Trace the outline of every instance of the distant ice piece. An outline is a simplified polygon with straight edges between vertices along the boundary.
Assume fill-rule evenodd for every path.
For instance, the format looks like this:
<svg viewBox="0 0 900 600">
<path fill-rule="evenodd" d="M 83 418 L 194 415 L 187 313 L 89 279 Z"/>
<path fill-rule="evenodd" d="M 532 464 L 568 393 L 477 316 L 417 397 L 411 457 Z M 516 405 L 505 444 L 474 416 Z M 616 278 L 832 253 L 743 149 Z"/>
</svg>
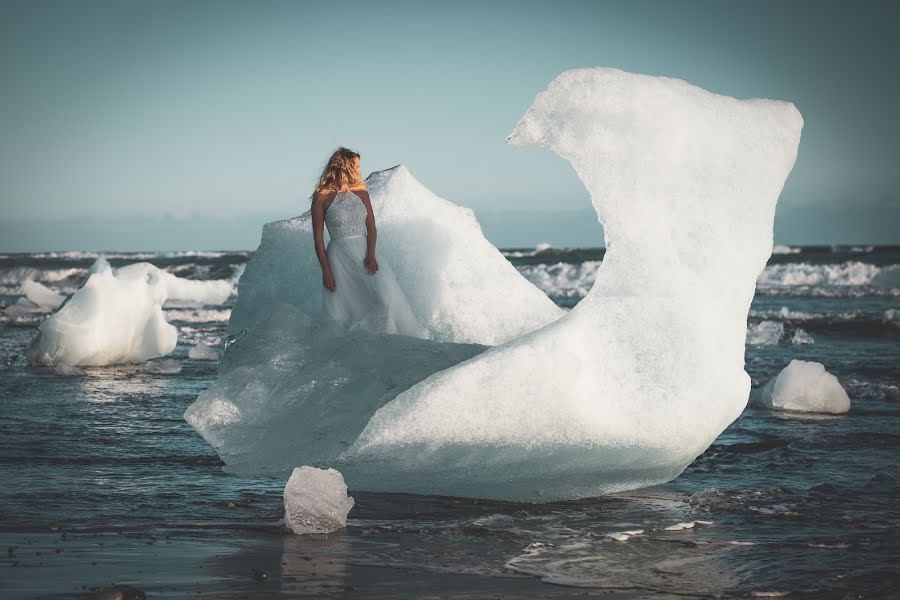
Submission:
<svg viewBox="0 0 900 600">
<path fill-rule="evenodd" d="M 304 466 L 294 469 L 285 487 L 283 494 L 285 510 L 285 523 L 294 533 L 301 534 L 333 532 L 346 526 L 347 516 L 354 504 L 354 499 L 347 494 L 347 487 L 340 472 L 332 468 L 324 470 L 308 466 Z"/>
<path fill-rule="evenodd" d="M 190 406 L 184 416 L 218 452 L 232 472 L 284 473 L 298 463 L 339 468 L 353 489 L 536 501 L 586 497 L 661 483 L 676 477 L 743 411 L 750 393 L 750 378 L 743 369 L 747 319 L 757 280 L 773 250 L 773 223 L 777 199 L 796 159 L 803 119 L 792 102 L 720 96 L 678 79 L 599 68 L 565 71 L 540 93 L 507 140 L 514 144 L 547 146 L 569 162 L 587 188 L 606 235 L 606 252 L 589 293 L 569 313 L 555 307 L 484 239 L 472 212 L 436 197 L 401 166 L 368 177 L 379 232 L 377 252 L 388 259 L 432 339 L 398 336 L 352 337 L 323 323 L 313 299 L 320 296 L 321 274 L 312 245 L 309 216 L 267 224 L 259 250 L 247 266 L 228 329 L 237 339 L 224 353 L 217 381 Z"/>
<path fill-rule="evenodd" d="M 4 314 L 14 317 L 20 315 L 27 315 L 52 312 L 52 309 L 48 307 L 37 305 L 26 297 L 19 297 L 15 303 L 8 306 L 3 310 Z"/>
<path fill-rule="evenodd" d="M 55 309 L 59 308 L 65 300 L 66 296 L 58 293 L 37 281 L 31 280 L 26 280 L 21 285 L 23 292 L 27 298 L 37 306 Z"/>
<path fill-rule="evenodd" d="M 775 377 L 764 386 L 754 391 L 752 398 L 754 404 L 767 408 L 786 411 L 840 414 L 850 411 L 851 402 L 845 390 L 834 375 L 827 372 L 822 363 L 794 359 Z"/>
<path fill-rule="evenodd" d="M 746 339 L 746 344 L 751 345 L 778 345 L 784 334 L 784 324 L 777 321 L 764 320 L 756 324 L 752 324 L 748 325 Z"/>
<path fill-rule="evenodd" d="M 182 365 L 177 360 L 168 358 L 151 360 L 143 364 L 143 370 L 150 373 L 161 374 L 174 374 L 179 373 L 182 369 Z"/>
<path fill-rule="evenodd" d="M 186 300 L 201 304 L 220 304 L 231 294 L 232 284 L 228 281 L 194 281 L 177 277 L 146 262 L 135 263 L 114 269 L 100 256 L 90 268 L 88 280 L 60 308 L 41 323 L 38 334 L 27 350 L 29 363 L 53 366 L 62 362 L 72 366 L 99 366 L 112 364 L 140 362 L 170 353 L 177 343 L 177 329 L 166 321 L 162 308 L 167 299 Z M 49 300 L 45 292 L 31 287 L 33 293 Z"/>
<path fill-rule="evenodd" d="M 218 360 L 219 358 L 218 352 L 212 347 L 201 342 L 193 346 L 189 350 L 188 355 L 190 359 L 199 360 Z"/>
</svg>

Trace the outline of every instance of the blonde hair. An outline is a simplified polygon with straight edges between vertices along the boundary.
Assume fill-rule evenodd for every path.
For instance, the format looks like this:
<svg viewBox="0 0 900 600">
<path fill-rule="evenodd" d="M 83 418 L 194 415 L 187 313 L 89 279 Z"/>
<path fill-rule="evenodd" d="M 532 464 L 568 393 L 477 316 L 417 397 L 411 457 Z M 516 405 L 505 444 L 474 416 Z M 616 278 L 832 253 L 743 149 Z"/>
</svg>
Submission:
<svg viewBox="0 0 900 600">
<path fill-rule="evenodd" d="M 359 153 L 344 147 L 339 147 L 330 157 L 326 163 L 310 198 L 318 192 L 323 191 L 343 191 L 361 180 L 354 172 L 353 160 L 360 157 Z"/>
</svg>

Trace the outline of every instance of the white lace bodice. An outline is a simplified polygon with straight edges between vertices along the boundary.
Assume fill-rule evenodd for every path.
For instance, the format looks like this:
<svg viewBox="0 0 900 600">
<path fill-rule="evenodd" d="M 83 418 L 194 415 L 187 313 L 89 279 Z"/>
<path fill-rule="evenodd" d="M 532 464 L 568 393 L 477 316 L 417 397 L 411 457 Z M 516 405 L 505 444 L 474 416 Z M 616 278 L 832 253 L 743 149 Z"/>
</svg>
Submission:
<svg viewBox="0 0 900 600">
<path fill-rule="evenodd" d="M 367 215 L 367 211 L 362 199 L 350 190 L 337 192 L 335 199 L 327 209 L 324 218 L 327 230 L 331 239 L 336 239 L 356 235 L 363 235 L 367 233 L 365 221 Z"/>
</svg>

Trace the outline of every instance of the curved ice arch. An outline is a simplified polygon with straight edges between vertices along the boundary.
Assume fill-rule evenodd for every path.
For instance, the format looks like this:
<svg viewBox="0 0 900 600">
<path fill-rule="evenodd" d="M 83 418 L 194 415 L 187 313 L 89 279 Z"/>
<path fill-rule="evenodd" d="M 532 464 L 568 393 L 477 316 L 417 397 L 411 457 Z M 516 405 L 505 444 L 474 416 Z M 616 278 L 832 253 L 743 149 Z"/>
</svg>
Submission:
<svg viewBox="0 0 900 600">
<path fill-rule="evenodd" d="M 545 145 L 570 162 L 589 192 L 605 232 L 607 251 L 591 291 L 572 311 L 549 325 L 436 374 L 409 389 L 377 411 L 357 440 L 333 465 L 344 473 L 354 489 L 416 492 L 526 500 L 576 498 L 664 482 L 677 476 L 742 412 L 748 400 L 750 380 L 743 367 L 747 316 L 757 279 L 772 252 L 775 205 L 796 158 L 804 119 L 791 102 L 759 99 L 741 100 L 709 92 L 679 79 L 595 68 L 564 71 L 539 95 L 508 137 L 508 143 Z"/>
<path fill-rule="evenodd" d="M 307 217 L 267 225 L 260 248 L 246 270 L 229 330 L 240 337 L 225 354 L 218 381 L 190 406 L 184 417 L 216 448 L 232 471 L 286 473 L 299 463 L 340 468 L 352 489 L 530 500 L 577 498 L 664 482 L 677 476 L 745 408 L 751 384 L 742 367 L 747 315 L 757 279 L 771 253 L 775 204 L 796 157 L 803 120 L 792 103 L 769 100 L 740 100 L 708 92 L 681 80 L 601 68 L 564 71 L 538 97 L 507 140 L 515 144 L 544 144 L 569 161 L 590 192 L 607 237 L 607 252 L 590 293 L 565 317 L 543 305 L 543 298 L 477 238 L 474 219 L 434 202 L 431 194 L 399 168 L 370 181 L 374 206 L 380 204 L 379 243 L 434 339 L 330 333 L 315 312 L 320 281 Z M 475 308 L 470 305 L 478 298 L 492 300 Z"/>
</svg>

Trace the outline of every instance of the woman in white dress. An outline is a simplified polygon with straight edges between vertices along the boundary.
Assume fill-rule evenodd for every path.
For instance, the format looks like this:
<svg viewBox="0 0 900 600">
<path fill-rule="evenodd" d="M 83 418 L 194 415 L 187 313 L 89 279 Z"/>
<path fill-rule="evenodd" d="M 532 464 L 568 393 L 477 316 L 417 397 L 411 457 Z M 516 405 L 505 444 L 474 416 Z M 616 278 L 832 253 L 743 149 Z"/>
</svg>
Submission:
<svg viewBox="0 0 900 600">
<path fill-rule="evenodd" d="M 312 196 L 312 217 L 314 242 L 323 277 L 323 301 L 326 315 L 353 330 L 404 335 L 426 338 L 428 334 L 415 317 L 407 299 L 389 266 L 376 260 L 376 224 L 366 184 L 361 177 L 360 154 L 342 147 L 335 151 L 326 163 Z M 326 249 L 323 238 L 323 228 L 327 228 L 330 239 Z"/>
</svg>

